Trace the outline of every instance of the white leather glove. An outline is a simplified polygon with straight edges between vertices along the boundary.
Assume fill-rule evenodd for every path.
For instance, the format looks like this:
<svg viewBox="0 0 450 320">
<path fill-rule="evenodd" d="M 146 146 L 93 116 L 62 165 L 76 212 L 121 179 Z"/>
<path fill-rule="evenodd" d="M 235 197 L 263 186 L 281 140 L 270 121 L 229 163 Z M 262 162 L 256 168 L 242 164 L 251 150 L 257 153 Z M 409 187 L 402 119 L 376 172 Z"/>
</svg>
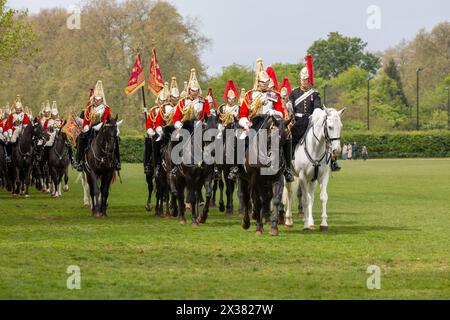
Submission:
<svg viewBox="0 0 450 320">
<path fill-rule="evenodd" d="M 3 133 L 3 128 L 0 127 L 0 133 Z"/>
<path fill-rule="evenodd" d="M 156 132 L 158 135 L 158 139 L 157 137 L 156 141 L 160 141 L 162 138 L 163 134 L 163 130 L 161 126 L 159 126 L 156 128 Z"/>
<path fill-rule="evenodd" d="M 282 115 L 282 113 L 278 111 L 271 109 L 271 111 L 270 109 L 268 113 L 269 115 L 270 116 L 277 116 L 281 117 Z"/>
<path fill-rule="evenodd" d="M 99 131 L 103 124 L 104 123 L 100 123 L 96 125 L 92 128 L 96 131 Z"/>
<path fill-rule="evenodd" d="M 8 137 L 11 138 L 13 133 L 12 129 L 8 129 L 7 132 Z"/>
<path fill-rule="evenodd" d="M 156 129 L 156 133 L 160 136 L 164 135 L 163 134 L 163 130 L 161 126 L 158 126 Z"/>
<path fill-rule="evenodd" d="M 84 126 L 82 131 L 84 132 L 82 133 L 85 133 L 89 131 L 89 127 L 90 126 L 86 125 Z"/>
<path fill-rule="evenodd" d="M 145 113 L 143 114 L 147 114 L 148 112 L 147 108 L 144 108 L 143 112 Z"/>
<path fill-rule="evenodd" d="M 248 132 L 250 121 L 247 119 L 249 118 L 244 117 L 239 120 L 239 124 L 245 131 L 245 128 Z"/>
<path fill-rule="evenodd" d="M 150 127 L 147 131 L 147 133 L 150 138 L 154 136 L 155 135 L 155 131 L 151 128 Z"/>
<path fill-rule="evenodd" d="M 174 125 L 175 129 L 179 130 L 180 129 L 182 128 L 182 123 L 179 121 L 177 121 Z"/>
</svg>

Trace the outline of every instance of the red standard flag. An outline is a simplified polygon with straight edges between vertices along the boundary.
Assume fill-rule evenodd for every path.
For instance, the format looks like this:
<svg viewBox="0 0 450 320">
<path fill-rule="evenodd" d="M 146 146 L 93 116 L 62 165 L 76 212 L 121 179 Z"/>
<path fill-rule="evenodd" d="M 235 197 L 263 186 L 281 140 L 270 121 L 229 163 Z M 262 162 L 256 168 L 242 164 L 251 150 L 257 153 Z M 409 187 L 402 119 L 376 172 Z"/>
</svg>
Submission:
<svg viewBox="0 0 450 320">
<path fill-rule="evenodd" d="M 149 89 L 156 97 L 160 91 L 164 88 L 164 81 L 162 77 L 161 70 L 160 70 L 156 55 L 156 51 L 153 47 L 152 54 L 152 58 L 150 68 Z"/>
<path fill-rule="evenodd" d="M 131 76 L 126 88 L 125 89 L 125 93 L 129 96 L 133 94 L 139 89 L 145 85 L 145 79 L 143 75 L 143 68 L 141 60 L 140 54 L 137 54 L 135 62 L 132 71 Z"/>
<path fill-rule="evenodd" d="M 64 132 L 71 143 L 72 145 L 76 145 L 77 138 L 78 136 L 81 132 L 81 127 L 80 123 L 78 123 L 75 116 L 71 113 L 70 113 L 68 117 L 68 119 L 65 125 L 62 130 L 62 132 Z"/>
</svg>

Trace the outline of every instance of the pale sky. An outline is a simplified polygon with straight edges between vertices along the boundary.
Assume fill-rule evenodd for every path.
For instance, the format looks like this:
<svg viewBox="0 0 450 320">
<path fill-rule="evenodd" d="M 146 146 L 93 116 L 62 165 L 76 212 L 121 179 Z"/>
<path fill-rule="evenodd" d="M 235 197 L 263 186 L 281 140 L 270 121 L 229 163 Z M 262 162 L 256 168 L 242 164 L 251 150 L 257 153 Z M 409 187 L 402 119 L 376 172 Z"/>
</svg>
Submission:
<svg viewBox="0 0 450 320">
<path fill-rule="evenodd" d="M 358 36 L 368 43 L 368 51 L 380 51 L 396 45 L 404 39 L 411 40 L 422 27 L 428 31 L 439 22 L 450 21 L 450 0 L 430 0 L 426 1 L 410 0 L 343 0 L 339 1 L 327 0 L 306 1 L 301 0 L 170 0 L 184 17 L 197 18 L 200 22 L 200 29 L 204 35 L 212 39 L 212 45 L 202 54 L 202 60 L 205 64 L 210 75 L 219 72 L 222 67 L 235 63 L 253 66 L 257 57 L 262 57 L 266 66 L 276 62 L 298 63 L 303 60 L 306 50 L 315 40 L 326 37 L 329 32 L 338 31 L 347 36 Z M 68 8 L 72 5 L 78 4 L 80 0 L 8 0 L 7 5 L 16 8 L 28 8 L 32 14 L 42 9 L 56 6 Z M 380 10 L 380 29 L 368 29 L 367 22 L 371 17 L 375 18 L 373 11 L 367 13 L 369 6 L 377 6 Z"/>
</svg>

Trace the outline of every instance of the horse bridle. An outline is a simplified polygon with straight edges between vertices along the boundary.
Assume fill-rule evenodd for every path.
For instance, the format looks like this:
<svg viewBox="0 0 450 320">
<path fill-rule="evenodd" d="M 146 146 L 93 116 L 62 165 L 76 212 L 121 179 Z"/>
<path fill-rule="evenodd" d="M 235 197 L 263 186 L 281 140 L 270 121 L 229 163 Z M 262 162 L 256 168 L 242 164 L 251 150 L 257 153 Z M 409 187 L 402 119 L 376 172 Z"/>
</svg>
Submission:
<svg viewBox="0 0 450 320">
<path fill-rule="evenodd" d="M 324 154 L 320 158 L 319 160 L 314 160 L 310 154 L 307 149 L 306 140 L 306 136 L 308 133 L 308 131 L 312 129 L 314 137 L 319 143 L 320 141 L 315 133 L 313 124 L 310 125 L 305 134 L 303 141 L 305 144 L 305 153 L 309 161 L 313 164 L 314 168 L 314 176 L 311 182 L 317 181 L 318 174 L 318 170 L 321 165 L 321 162 L 325 159 L 326 164 L 330 163 L 332 150 L 331 152 L 330 148 L 333 141 L 340 141 L 342 138 L 338 137 L 331 138 L 329 134 L 328 127 L 326 123 L 329 117 L 326 115 L 322 125 L 324 128 L 325 143 L 326 143 Z"/>
</svg>

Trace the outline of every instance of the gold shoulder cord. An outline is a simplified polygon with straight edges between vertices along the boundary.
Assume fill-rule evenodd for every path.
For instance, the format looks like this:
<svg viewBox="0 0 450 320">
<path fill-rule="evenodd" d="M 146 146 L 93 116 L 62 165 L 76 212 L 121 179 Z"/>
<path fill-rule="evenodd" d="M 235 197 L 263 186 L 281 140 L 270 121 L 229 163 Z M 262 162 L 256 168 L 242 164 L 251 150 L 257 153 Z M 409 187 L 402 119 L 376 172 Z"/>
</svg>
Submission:
<svg viewBox="0 0 450 320">
<path fill-rule="evenodd" d="M 192 101 L 187 107 L 186 105 L 182 111 L 181 109 L 183 116 L 182 121 L 190 120 L 190 119 L 194 118 L 194 105 Z"/>
<path fill-rule="evenodd" d="M 234 122 L 234 116 L 232 112 L 227 112 L 229 113 L 223 112 L 221 112 L 221 108 L 225 107 L 225 105 L 223 105 L 218 108 L 219 118 L 225 128 L 228 124 Z"/>
<path fill-rule="evenodd" d="M 169 113 L 169 115 L 166 115 L 165 112 L 164 108 L 161 108 L 160 111 L 161 116 L 167 125 L 171 124 L 173 123 L 173 119 L 176 108 Z M 173 104 L 169 104 L 172 106 L 173 108 Z"/>
<path fill-rule="evenodd" d="M 253 104 L 253 107 L 250 113 L 250 118 L 251 118 L 255 115 L 259 113 L 263 105 L 263 101 L 261 97 L 262 95 L 261 93 L 255 100 Z M 246 96 L 246 101 L 248 107 L 249 105 L 248 100 Z M 250 93 L 252 91 L 251 89 Z"/>
<path fill-rule="evenodd" d="M 151 121 L 154 122 L 156 118 L 153 114 L 153 112 L 156 108 L 160 107 L 156 105 L 157 106 L 153 106 L 152 109 L 151 107 L 148 113 L 148 117 L 149 116 Z"/>
</svg>

